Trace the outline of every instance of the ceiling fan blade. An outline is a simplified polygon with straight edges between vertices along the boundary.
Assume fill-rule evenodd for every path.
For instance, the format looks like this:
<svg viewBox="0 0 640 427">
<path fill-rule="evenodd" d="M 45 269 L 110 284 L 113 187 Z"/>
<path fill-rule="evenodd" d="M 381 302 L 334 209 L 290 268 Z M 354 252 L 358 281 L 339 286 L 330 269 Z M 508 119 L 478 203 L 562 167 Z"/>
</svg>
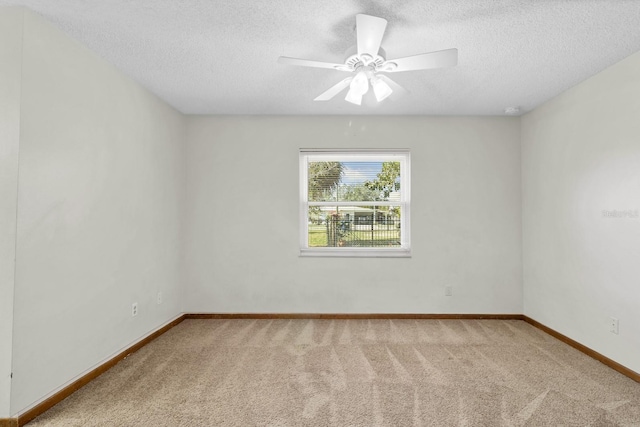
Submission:
<svg viewBox="0 0 640 427">
<path fill-rule="evenodd" d="M 278 58 L 278 63 L 288 65 L 303 66 L 307 67 L 324 68 L 345 71 L 352 71 L 343 64 L 339 64 L 323 62 L 310 60 L 293 58 L 282 56 Z"/>
<path fill-rule="evenodd" d="M 353 77 L 348 77 L 335 85 L 314 99 L 314 101 L 327 101 L 331 99 L 347 87 L 348 87 L 353 79 Z"/>
<path fill-rule="evenodd" d="M 409 94 L 409 91 L 405 89 L 405 88 L 398 84 L 393 80 L 383 74 L 377 74 L 377 77 L 382 80 L 390 86 L 394 93 L 405 94 Z"/>
<path fill-rule="evenodd" d="M 386 72 L 397 72 L 418 70 L 448 67 L 457 65 L 458 55 L 458 50 L 454 48 L 445 50 L 427 53 L 401 58 L 389 60 L 384 64 L 396 63 L 396 67 L 382 70 Z"/>
<path fill-rule="evenodd" d="M 368 15 L 358 14 L 356 17 L 357 41 L 357 47 L 358 55 L 361 56 L 367 54 L 374 57 L 378 54 L 387 23 L 385 19 Z"/>
</svg>

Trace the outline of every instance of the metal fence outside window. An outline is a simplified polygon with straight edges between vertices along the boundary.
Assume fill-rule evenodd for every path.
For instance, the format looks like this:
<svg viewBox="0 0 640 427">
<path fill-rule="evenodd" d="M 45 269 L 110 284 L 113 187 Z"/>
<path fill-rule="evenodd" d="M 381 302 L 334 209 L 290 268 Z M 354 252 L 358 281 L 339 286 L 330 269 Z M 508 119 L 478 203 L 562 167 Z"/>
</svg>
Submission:
<svg viewBox="0 0 640 427">
<path fill-rule="evenodd" d="M 365 216 L 339 215 L 335 214 L 327 217 L 326 222 L 327 246 L 332 247 L 397 247 L 401 246 L 400 227 L 400 220 L 396 218 L 384 216 L 377 217 L 371 216 Z"/>
</svg>

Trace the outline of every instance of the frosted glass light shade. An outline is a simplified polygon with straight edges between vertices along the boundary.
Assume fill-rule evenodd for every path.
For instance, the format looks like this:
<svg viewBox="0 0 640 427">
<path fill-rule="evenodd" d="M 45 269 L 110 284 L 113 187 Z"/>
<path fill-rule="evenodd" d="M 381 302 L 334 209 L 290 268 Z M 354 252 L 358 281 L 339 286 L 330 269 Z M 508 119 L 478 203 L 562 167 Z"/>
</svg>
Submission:
<svg viewBox="0 0 640 427">
<path fill-rule="evenodd" d="M 369 88 L 369 84 L 367 76 L 364 71 L 360 71 L 355 76 L 350 84 L 350 90 L 362 96 L 367 93 Z"/>
<path fill-rule="evenodd" d="M 369 88 L 369 84 L 367 76 L 365 72 L 360 71 L 355 76 L 350 84 L 350 89 L 345 98 L 345 100 L 352 103 L 357 105 L 361 105 L 362 97 L 365 93 L 367 93 Z"/>
<path fill-rule="evenodd" d="M 379 103 L 385 99 L 393 93 L 392 89 L 387 83 L 382 80 L 375 77 L 371 79 L 371 82 L 376 99 Z"/>
<path fill-rule="evenodd" d="M 345 100 L 356 105 L 361 105 L 362 99 L 362 94 L 356 93 L 358 92 L 351 89 L 350 89 L 347 94 L 345 98 Z"/>
</svg>

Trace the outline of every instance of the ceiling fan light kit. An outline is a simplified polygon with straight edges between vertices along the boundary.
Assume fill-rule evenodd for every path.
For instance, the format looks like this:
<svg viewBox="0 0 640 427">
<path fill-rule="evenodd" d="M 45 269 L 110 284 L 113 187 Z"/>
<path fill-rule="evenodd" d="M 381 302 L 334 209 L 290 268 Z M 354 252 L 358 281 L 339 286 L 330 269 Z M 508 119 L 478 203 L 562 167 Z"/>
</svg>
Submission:
<svg viewBox="0 0 640 427">
<path fill-rule="evenodd" d="M 363 96 L 372 88 L 377 102 L 381 102 L 395 91 L 404 91 L 403 88 L 383 73 L 388 73 L 421 70 L 453 66 L 457 65 L 457 49 L 450 49 L 390 60 L 386 60 L 386 52 L 380 47 L 387 23 L 385 19 L 359 13 L 356 17 L 357 45 L 354 49 L 357 53 L 349 55 L 344 64 L 331 63 L 287 57 L 279 57 L 278 62 L 282 64 L 320 68 L 327 68 L 351 73 L 352 75 L 338 83 L 314 99 L 314 101 L 328 101 L 344 90 L 349 87 L 345 100 L 356 105 L 361 105 Z"/>
</svg>

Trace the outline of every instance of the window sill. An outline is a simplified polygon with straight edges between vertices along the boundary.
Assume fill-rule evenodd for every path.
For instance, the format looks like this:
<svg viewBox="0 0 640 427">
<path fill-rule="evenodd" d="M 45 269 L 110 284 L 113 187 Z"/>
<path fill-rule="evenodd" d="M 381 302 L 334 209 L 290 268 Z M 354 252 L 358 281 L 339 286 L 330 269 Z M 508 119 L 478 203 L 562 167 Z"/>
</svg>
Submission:
<svg viewBox="0 0 640 427">
<path fill-rule="evenodd" d="M 379 258 L 411 258 L 411 253 L 410 249 L 405 249 L 401 248 L 397 249 L 367 249 L 361 248 L 357 249 L 343 248 L 338 249 L 332 248 L 316 248 L 312 249 L 300 249 L 300 257 L 356 257 Z"/>
</svg>

